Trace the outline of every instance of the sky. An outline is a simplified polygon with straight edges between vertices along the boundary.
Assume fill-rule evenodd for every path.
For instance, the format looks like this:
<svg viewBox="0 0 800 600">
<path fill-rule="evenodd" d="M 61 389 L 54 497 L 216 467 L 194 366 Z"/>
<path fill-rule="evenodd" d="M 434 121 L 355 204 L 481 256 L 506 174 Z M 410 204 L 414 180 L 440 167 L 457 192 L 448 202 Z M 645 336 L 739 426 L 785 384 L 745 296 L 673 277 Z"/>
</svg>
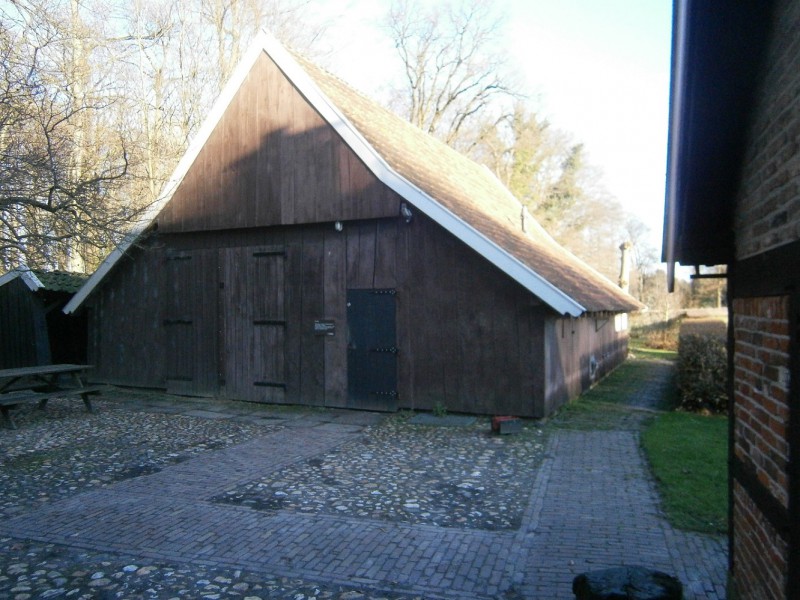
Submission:
<svg viewBox="0 0 800 600">
<path fill-rule="evenodd" d="M 667 144 L 672 0 L 495 0 L 494 7 L 507 18 L 503 45 L 536 113 L 585 146 L 589 163 L 601 171 L 601 186 L 631 214 L 645 223 L 650 231 L 648 242 L 660 252 L 664 202 Z M 329 68 L 358 89 L 379 98 L 391 78 L 400 74 L 386 65 L 399 65 L 390 41 L 380 26 L 390 0 L 320 0 L 320 13 L 332 17 L 327 41 L 333 51 L 326 59 Z"/>
</svg>

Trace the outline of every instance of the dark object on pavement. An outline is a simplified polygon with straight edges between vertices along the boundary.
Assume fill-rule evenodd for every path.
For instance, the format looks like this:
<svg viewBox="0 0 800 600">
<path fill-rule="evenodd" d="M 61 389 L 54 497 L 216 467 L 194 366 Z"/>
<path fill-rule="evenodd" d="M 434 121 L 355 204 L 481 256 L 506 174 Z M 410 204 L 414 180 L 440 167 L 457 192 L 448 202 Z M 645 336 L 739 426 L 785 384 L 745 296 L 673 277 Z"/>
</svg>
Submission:
<svg viewBox="0 0 800 600">
<path fill-rule="evenodd" d="M 492 420 L 492 431 L 501 434 L 505 434 L 518 433 L 522 431 L 522 423 L 518 418 L 510 416 L 495 416 Z"/>
<path fill-rule="evenodd" d="M 578 575 L 573 581 L 573 592 L 578 600 L 683 600 L 683 588 L 681 582 L 675 577 L 662 572 L 636 566 L 614 568 L 586 573 Z"/>
</svg>

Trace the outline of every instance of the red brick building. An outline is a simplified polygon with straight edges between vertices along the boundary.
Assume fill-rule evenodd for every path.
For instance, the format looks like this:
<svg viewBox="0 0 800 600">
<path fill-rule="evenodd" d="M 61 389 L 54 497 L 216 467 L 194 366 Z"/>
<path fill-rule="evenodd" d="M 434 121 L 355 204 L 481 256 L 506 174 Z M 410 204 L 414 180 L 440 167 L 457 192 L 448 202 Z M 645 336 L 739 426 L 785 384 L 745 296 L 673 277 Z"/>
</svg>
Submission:
<svg viewBox="0 0 800 600">
<path fill-rule="evenodd" d="M 728 265 L 730 326 L 729 331 L 732 412 L 730 434 L 731 541 L 730 550 L 732 597 L 752 599 L 800 598 L 800 248 L 800 2 L 791 0 L 759 1 L 732 0 L 704 3 L 679 0 L 675 3 L 667 206 L 663 252 L 673 278 L 673 265 Z"/>
</svg>

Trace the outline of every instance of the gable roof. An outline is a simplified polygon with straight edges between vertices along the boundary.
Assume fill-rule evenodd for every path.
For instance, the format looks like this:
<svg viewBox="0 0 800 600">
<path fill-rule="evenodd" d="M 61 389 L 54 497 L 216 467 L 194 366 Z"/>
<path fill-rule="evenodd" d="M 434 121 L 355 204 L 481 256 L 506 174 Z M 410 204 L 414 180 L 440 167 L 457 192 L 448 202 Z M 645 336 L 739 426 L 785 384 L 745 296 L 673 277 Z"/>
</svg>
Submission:
<svg viewBox="0 0 800 600">
<path fill-rule="evenodd" d="M 488 169 L 477 164 L 390 112 L 307 60 L 288 51 L 268 34 L 262 33 L 235 72 L 158 200 L 124 240 L 106 259 L 64 310 L 69 313 L 77 309 L 166 204 L 201 150 L 258 57 L 265 52 L 296 88 L 380 180 L 409 203 L 484 257 L 560 314 L 578 316 L 586 312 L 618 312 L 641 309 L 641 304 L 560 246 L 528 216 L 529 233 L 522 230 L 523 207 Z"/>
<path fill-rule="evenodd" d="M 79 290 L 87 280 L 87 275 L 62 271 L 46 271 L 20 266 L 0 276 L 0 287 L 18 278 L 22 280 L 32 292 L 42 290 L 68 293 L 73 294 Z"/>
</svg>

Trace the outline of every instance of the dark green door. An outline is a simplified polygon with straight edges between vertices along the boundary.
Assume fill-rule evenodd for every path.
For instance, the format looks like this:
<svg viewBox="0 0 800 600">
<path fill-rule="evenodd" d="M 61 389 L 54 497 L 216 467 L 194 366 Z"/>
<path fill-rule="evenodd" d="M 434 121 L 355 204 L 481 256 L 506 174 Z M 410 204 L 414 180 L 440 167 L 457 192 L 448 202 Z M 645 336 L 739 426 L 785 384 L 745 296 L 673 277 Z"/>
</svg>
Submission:
<svg viewBox="0 0 800 600">
<path fill-rule="evenodd" d="M 348 351 L 348 407 L 368 410 L 397 411 L 397 381 L 396 302 L 395 289 L 382 289 L 358 290 L 352 289 L 347 291 Z"/>
</svg>

